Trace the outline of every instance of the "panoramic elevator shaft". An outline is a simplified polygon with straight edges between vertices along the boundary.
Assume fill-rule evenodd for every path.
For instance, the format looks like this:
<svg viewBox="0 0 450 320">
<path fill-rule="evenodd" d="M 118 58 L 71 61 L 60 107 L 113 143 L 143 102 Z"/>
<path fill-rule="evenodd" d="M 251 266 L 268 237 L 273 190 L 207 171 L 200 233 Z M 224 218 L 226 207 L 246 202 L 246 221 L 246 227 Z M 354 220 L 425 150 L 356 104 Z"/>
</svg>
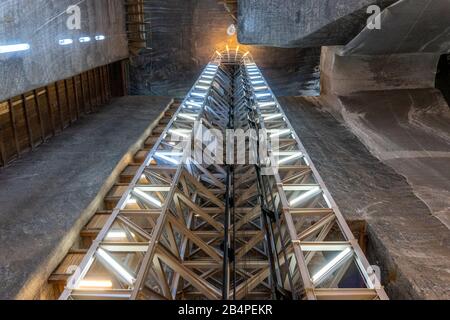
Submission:
<svg viewBox="0 0 450 320">
<path fill-rule="evenodd" d="M 227 50 L 214 56 L 184 100 L 140 168 L 64 291 L 61 299 L 299 299 L 388 299 L 370 265 L 273 93 L 249 53 Z"/>
</svg>

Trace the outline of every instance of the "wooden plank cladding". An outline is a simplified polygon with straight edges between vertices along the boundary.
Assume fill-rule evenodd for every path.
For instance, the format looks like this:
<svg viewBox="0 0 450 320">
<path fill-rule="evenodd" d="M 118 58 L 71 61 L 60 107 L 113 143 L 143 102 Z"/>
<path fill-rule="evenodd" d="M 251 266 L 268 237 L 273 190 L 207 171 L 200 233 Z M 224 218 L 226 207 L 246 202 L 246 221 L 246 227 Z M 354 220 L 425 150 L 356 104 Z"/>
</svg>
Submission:
<svg viewBox="0 0 450 320">
<path fill-rule="evenodd" d="M 0 102 L 0 167 L 6 166 L 27 152 L 33 150 L 38 146 L 70 126 L 81 117 L 94 112 L 101 106 L 107 103 L 113 95 L 118 95 L 114 88 L 124 86 L 126 77 L 124 74 L 125 62 L 121 61 L 113 64 L 102 66 L 64 80 L 59 81 L 12 98 L 7 101 Z M 119 95 L 125 95 L 122 89 Z"/>
<path fill-rule="evenodd" d="M 126 21 L 127 31 L 129 43 L 129 51 L 132 56 L 137 56 L 141 50 L 147 48 L 147 35 L 149 31 L 150 24 L 145 21 L 145 0 L 129 0 L 125 2 L 126 10 Z"/>
</svg>

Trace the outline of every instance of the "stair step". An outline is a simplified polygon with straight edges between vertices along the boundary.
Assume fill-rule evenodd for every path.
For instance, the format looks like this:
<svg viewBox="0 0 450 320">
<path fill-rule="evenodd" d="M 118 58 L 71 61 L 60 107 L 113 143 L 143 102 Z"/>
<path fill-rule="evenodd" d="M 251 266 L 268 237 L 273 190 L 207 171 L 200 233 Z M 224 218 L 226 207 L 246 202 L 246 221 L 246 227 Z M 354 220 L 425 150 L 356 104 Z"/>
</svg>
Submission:
<svg viewBox="0 0 450 320">
<path fill-rule="evenodd" d="M 149 152 L 149 149 L 145 149 L 147 150 L 142 150 L 138 151 L 134 157 L 134 162 L 142 164 L 146 158 Z"/>
<path fill-rule="evenodd" d="M 158 141 L 159 137 L 160 136 L 153 136 L 153 135 L 149 137 L 145 142 L 145 146 L 147 147 L 151 147 Z"/>
<path fill-rule="evenodd" d="M 104 199 L 104 205 L 103 209 L 97 211 L 80 233 L 80 241 L 78 244 L 81 248 L 71 250 L 49 278 L 48 282 L 57 286 L 62 291 L 67 281 L 82 261 L 93 241 L 104 227 L 118 203 L 127 189 L 129 184 L 155 144 L 171 119 L 180 106 L 181 100 L 172 104 L 166 111 L 156 127 L 145 142 L 144 147 L 135 154 L 132 163 L 129 163 L 119 177 L 117 183 L 113 186 Z M 147 231 L 151 232 L 152 226 L 147 216 L 141 217 L 130 211 L 131 219 L 142 219 L 148 222 Z"/>
<path fill-rule="evenodd" d="M 134 165 L 130 165 L 121 173 L 120 178 L 120 183 L 130 183 L 136 174 L 141 165 L 142 164 L 132 164 Z"/>
</svg>

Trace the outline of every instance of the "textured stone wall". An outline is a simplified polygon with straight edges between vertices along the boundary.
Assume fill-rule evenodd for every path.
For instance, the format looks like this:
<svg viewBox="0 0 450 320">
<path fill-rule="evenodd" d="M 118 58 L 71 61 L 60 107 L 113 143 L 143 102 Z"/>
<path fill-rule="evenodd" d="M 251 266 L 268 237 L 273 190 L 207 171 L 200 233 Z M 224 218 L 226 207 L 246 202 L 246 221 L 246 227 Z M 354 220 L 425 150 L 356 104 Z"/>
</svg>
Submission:
<svg viewBox="0 0 450 320">
<path fill-rule="evenodd" d="M 367 7 L 374 4 L 379 5 L 382 9 L 398 0 L 282 0 L 240 0 L 238 13 L 239 27 L 239 39 L 242 43 L 283 47 L 305 47 L 331 45 L 344 45 L 354 38 L 365 26 L 368 18 Z"/>
<path fill-rule="evenodd" d="M 321 104 L 335 115 L 360 139 L 373 154 L 400 174 L 406 177 L 414 192 L 428 207 L 433 215 L 450 229 L 450 174 L 448 168 L 450 156 L 450 109 L 441 92 L 435 88 L 436 71 L 440 55 L 432 53 L 404 54 L 384 56 L 371 55 L 351 56 L 340 56 L 340 47 L 324 47 L 322 53 Z"/>
<path fill-rule="evenodd" d="M 440 58 L 440 54 L 430 53 L 409 54 L 395 55 L 358 55 L 344 56 L 340 55 L 343 47 L 323 47 L 321 61 L 321 74 L 322 94 L 347 95 L 355 92 L 387 90 L 409 89 L 434 88 L 436 75 L 437 66 Z"/>
<path fill-rule="evenodd" d="M 402 0 L 387 8 L 381 13 L 380 20 L 380 30 L 371 30 L 366 28 L 344 48 L 342 54 L 347 55 L 376 55 L 399 54 L 424 53 L 446 53 L 450 52 L 450 29 L 449 25 L 450 17 L 450 0 L 432 0 L 428 1 L 406 0 Z"/>
<path fill-rule="evenodd" d="M 26 43 L 30 45 L 30 50 L 14 53 L 0 53 L 0 101 L 58 80 L 65 79 L 90 69 L 128 57 L 128 48 L 125 30 L 125 20 L 124 5 L 122 0 L 86 0 L 82 1 L 60 0 L 12 0 L 0 2 L 0 45 L 6 45 L 20 43 Z M 66 12 L 67 8 L 74 3 L 78 3 L 81 15 L 81 30 L 70 30 L 66 27 L 69 16 Z M 65 46 L 59 44 L 60 39 L 73 39 L 73 44 Z M 83 43 L 78 42 L 80 37 L 91 37 L 91 41 Z M 101 41 L 95 41 L 95 35 L 104 35 L 105 39 Z"/>
<path fill-rule="evenodd" d="M 227 29 L 234 21 L 222 5 L 215 0 L 146 0 L 146 20 L 150 22 L 149 45 L 152 49 L 142 52 L 140 56 L 133 58 L 131 69 L 131 94 L 182 96 L 188 91 L 204 66 L 211 58 L 216 49 L 223 50 L 227 44 L 234 49 L 238 44 L 236 35 L 230 37 L 227 33 Z M 253 47 L 241 45 L 242 50 L 249 50 L 263 71 L 267 75 L 276 94 L 281 95 L 314 95 L 319 93 L 319 72 L 320 48 L 296 49 L 287 49 L 260 47 Z"/>
</svg>

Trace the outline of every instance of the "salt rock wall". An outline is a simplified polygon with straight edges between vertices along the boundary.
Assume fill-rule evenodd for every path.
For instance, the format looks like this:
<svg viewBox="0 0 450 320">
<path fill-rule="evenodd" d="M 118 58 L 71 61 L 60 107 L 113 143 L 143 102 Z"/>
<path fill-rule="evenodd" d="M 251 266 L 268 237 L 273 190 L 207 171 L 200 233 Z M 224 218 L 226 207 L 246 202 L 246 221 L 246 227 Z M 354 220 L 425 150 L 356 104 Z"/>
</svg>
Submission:
<svg viewBox="0 0 450 320">
<path fill-rule="evenodd" d="M 191 87 L 205 65 L 209 62 L 216 49 L 223 50 L 227 44 L 231 49 L 239 45 L 242 50 L 249 50 L 264 73 L 268 76 L 271 86 L 277 95 L 317 95 L 319 91 L 319 76 L 320 48 L 296 49 L 286 49 L 255 46 L 247 46 L 238 43 L 236 35 L 229 35 L 227 31 L 228 27 L 235 22 L 222 5 L 214 0 L 147 0 L 146 5 L 146 19 L 151 24 L 149 38 L 150 48 L 132 59 L 130 72 L 131 76 L 131 94 L 148 95 L 184 96 Z"/>
<path fill-rule="evenodd" d="M 429 208 L 431 213 L 450 229 L 450 173 L 449 169 L 450 157 L 450 109 L 441 92 L 434 88 L 437 63 L 440 57 L 434 54 L 404 55 L 393 55 L 384 60 L 379 56 L 339 56 L 341 47 L 323 48 L 322 55 L 322 104 L 347 126 L 366 146 L 373 154 L 400 174 L 406 177 L 416 194 Z M 381 61 L 385 62 L 386 73 L 381 72 L 380 68 L 373 68 L 374 65 L 382 66 Z"/>
<path fill-rule="evenodd" d="M 68 0 L 13 0 L 0 2 L 0 45 L 23 44 L 30 45 L 28 50 L 12 53 L 0 53 L 0 102 L 22 93 L 59 80 L 65 79 L 96 67 L 120 60 L 128 57 L 128 44 L 125 29 L 125 14 L 123 0 L 85 0 L 78 3 L 80 18 L 80 29 L 69 29 L 67 25 L 68 19 L 74 14 L 71 10 L 68 15 L 67 10 L 75 2 Z M 60 40 L 69 39 L 74 42 L 66 45 L 60 45 Z M 81 43 L 78 39 L 88 37 L 90 41 Z M 96 41 L 95 36 L 105 36 L 103 40 Z"/>
</svg>

